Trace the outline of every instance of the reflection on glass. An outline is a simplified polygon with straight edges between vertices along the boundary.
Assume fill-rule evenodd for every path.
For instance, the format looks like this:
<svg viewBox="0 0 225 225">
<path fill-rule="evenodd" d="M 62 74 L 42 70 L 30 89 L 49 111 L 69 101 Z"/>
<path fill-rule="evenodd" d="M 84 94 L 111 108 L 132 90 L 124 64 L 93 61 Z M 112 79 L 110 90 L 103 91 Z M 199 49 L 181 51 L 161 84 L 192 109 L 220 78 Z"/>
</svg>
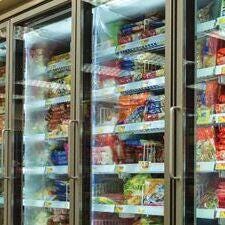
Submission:
<svg viewBox="0 0 225 225">
<path fill-rule="evenodd" d="M 132 225 L 139 224 L 155 224 L 160 225 L 164 224 L 164 144 L 165 112 L 165 73 L 164 69 L 165 63 L 165 1 L 159 1 L 137 0 L 133 1 L 87 1 L 93 3 L 92 56 L 92 65 L 84 64 L 84 77 L 91 72 L 92 76 L 92 136 L 91 149 L 92 173 L 91 177 L 92 213 L 92 224 L 128 224 Z"/>
<path fill-rule="evenodd" d="M 16 51 L 16 64 L 20 66 L 16 70 L 14 101 L 15 106 L 14 110 L 17 115 L 14 119 L 15 130 L 22 130 L 23 145 L 17 139 L 15 141 L 16 145 L 21 147 L 17 149 L 14 146 L 14 151 L 20 151 L 15 153 L 18 164 L 22 161 L 23 172 L 24 170 L 22 195 L 24 209 L 23 218 L 24 224 L 28 225 L 69 224 L 70 192 L 68 174 L 68 156 L 69 152 L 68 133 L 68 127 L 70 116 L 71 84 L 71 60 L 70 56 L 71 34 L 71 20 L 70 13 L 66 13 L 65 15 L 48 21 L 48 17 L 42 18 L 43 24 L 36 21 L 34 25 L 27 27 L 26 22 L 15 27 Z M 15 188 L 14 192 L 19 191 Z M 23 147 L 23 156 L 21 154 Z M 18 199 L 19 195 L 14 197 Z"/>
<path fill-rule="evenodd" d="M 225 36 L 224 17 L 225 1 L 216 0 L 212 1 L 206 1 L 196 0 L 196 22 L 197 24 L 195 50 L 196 48 L 196 65 L 195 84 L 190 86 L 194 89 L 195 97 L 195 113 L 196 117 L 195 122 L 195 165 L 196 181 L 195 179 L 196 210 L 197 224 L 201 225 L 205 224 L 214 225 L 224 224 L 225 206 L 224 201 L 225 185 L 225 178 L 224 174 L 225 164 L 225 137 L 224 133 L 225 129 L 224 125 L 225 121 L 225 84 L 224 79 L 225 69 Z"/>
</svg>

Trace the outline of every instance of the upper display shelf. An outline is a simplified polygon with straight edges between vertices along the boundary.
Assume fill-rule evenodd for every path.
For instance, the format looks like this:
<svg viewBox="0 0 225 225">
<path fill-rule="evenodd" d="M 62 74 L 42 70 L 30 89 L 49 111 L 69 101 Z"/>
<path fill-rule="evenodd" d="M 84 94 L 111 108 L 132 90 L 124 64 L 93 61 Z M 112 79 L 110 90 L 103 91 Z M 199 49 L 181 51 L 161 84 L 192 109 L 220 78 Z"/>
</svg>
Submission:
<svg viewBox="0 0 225 225">
<path fill-rule="evenodd" d="M 224 34 L 215 32 L 214 30 L 217 29 L 217 30 L 222 28 L 222 30 L 223 30 L 225 23 L 225 2 L 220 0 L 201 0 L 197 1 L 197 6 L 196 19 L 197 25 L 196 30 L 197 36 L 201 35 L 208 35 L 213 36 L 215 35 L 220 36 L 224 36 Z"/>
<path fill-rule="evenodd" d="M 102 48 L 98 48 L 96 53 L 96 57 L 98 61 L 98 62 L 105 61 L 111 59 L 117 59 L 119 54 L 130 53 L 134 53 L 140 51 L 146 50 L 150 50 L 154 51 L 163 49 L 165 46 L 165 34 L 163 34 L 163 33 L 158 35 L 147 38 L 132 42 L 120 45 L 119 45 L 116 47 L 111 47 L 106 50 Z M 161 28 L 164 29 L 164 28 L 165 27 Z"/>
</svg>

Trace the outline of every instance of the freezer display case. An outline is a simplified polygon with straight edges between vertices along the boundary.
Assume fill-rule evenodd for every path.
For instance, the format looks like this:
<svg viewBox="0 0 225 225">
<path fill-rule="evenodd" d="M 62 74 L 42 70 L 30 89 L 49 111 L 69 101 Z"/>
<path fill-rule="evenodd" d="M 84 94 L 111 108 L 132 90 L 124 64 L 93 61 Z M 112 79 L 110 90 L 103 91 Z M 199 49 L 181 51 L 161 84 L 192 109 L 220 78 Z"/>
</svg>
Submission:
<svg viewBox="0 0 225 225">
<path fill-rule="evenodd" d="M 193 156 L 194 180 L 194 213 L 193 224 L 202 225 L 204 224 L 217 225 L 225 223 L 225 206 L 224 201 L 225 185 L 225 144 L 224 140 L 225 122 L 225 76 L 225 59 L 224 55 L 225 47 L 224 35 L 225 15 L 225 1 L 221 0 L 209 0 L 205 1 L 197 0 L 189 4 L 195 15 L 193 15 L 195 26 L 195 31 L 190 29 L 187 36 L 190 38 L 190 33 L 194 32 L 190 43 L 195 41 L 192 54 L 188 53 L 195 63 L 195 68 L 189 66 L 186 79 L 187 87 L 187 107 L 189 111 L 187 122 L 190 129 L 187 133 L 192 139 L 194 144 L 189 144 L 188 154 L 191 154 L 193 148 Z"/>
<path fill-rule="evenodd" d="M 55 8 L 44 13 L 40 9 L 36 16 L 29 13 L 17 18 L 13 22 L 13 48 L 14 54 L 12 55 L 13 67 L 12 85 L 11 126 L 13 133 L 12 137 L 13 161 L 12 167 L 14 172 L 13 177 L 12 192 L 13 204 L 13 220 L 10 224 L 18 224 L 18 221 L 25 225 L 69 225 L 70 189 L 68 171 L 68 163 L 70 151 L 69 144 L 69 124 L 71 113 L 71 35 L 72 23 L 70 6 L 61 6 L 60 9 Z"/>
<path fill-rule="evenodd" d="M 154 224 L 160 225 L 164 224 L 164 197 L 165 193 L 164 168 L 164 157 L 165 149 L 164 145 L 165 123 L 165 6 L 164 0 L 152 1 L 146 0 L 102 1 L 82 1 L 84 12 L 84 38 L 85 43 L 83 59 L 83 83 L 84 89 L 83 93 L 84 99 L 83 103 L 85 136 L 83 143 L 83 150 L 86 174 L 90 173 L 91 180 L 84 182 L 88 192 L 91 187 L 90 200 L 91 210 L 90 221 L 84 218 L 84 224 L 101 225 L 123 225 L 127 224 L 134 225 Z M 88 150 L 92 153 L 87 160 Z M 88 53 L 87 47 L 92 50 L 91 54 Z M 92 127 L 87 128 L 90 120 Z M 92 91 L 88 94 L 87 86 Z M 87 143 L 88 136 L 92 141 Z M 91 169 L 87 170 L 89 164 L 91 165 Z"/>
</svg>

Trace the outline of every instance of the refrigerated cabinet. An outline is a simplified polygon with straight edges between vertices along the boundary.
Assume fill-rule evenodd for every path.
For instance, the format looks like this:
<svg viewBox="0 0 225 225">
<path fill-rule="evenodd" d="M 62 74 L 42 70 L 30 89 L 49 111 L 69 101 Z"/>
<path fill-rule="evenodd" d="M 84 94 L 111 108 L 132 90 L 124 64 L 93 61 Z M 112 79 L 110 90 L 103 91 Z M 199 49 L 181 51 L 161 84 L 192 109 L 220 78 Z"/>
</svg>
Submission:
<svg viewBox="0 0 225 225">
<path fill-rule="evenodd" d="M 69 170 L 70 138 L 71 133 L 69 130 L 71 115 L 73 111 L 72 97 L 73 93 L 72 89 L 71 52 L 72 20 L 71 7 L 69 1 L 54 1 L 12 19 L 11 22 L 11 54 L 10 58 L 11 62 L 10 81 L 10 132 L 6 136 L 10 140 L 9 147 L 12 151 L 10 155 L 10 168 L 13 172 L 10 176 L 10 187 L 8 194 L 13 205 L 11 206 L 7 224 L 24 224 L 28 225 L 55 224 L 73 224 L 69 217 L 70 210 L 71 190 Z"/>
<path fill-rule="evenodd" d="M 76 51 L 77 58 L 76 71 L 80 76 L 83 90 L 81 94 L 82 104 L 83 139 L 82 145 L 83 161 L 83 199 L 88 200 L 83 202 L 83 210 L 88 217 L 83 217 L 80 223 L 97 225 L 102 224 L 110 224 L 114 225 L 123 224 L 155 224 L 160 225 L 169 223 L 169 202 L 174 200 L 170 199 L 170 180 L 167 169 L 172 152 L 168 156 L 169 122 L 169 107 L 173 105 L 170 101 L 172 95 L 170 87 L 173 82 L 168 72 L 170 61 L 170 52 L 173 48 L 169 30 L 171 29 L 170 10 L 171 5 L 163 0 L 156 1 L 140 0 L 129 0 L 119 1 L 114 0 L 110 1 L 77 1 L 77 14 L 83 19 L 81 25 L 76 24 L 77 31 L 81 44 Z"/>
</svg>

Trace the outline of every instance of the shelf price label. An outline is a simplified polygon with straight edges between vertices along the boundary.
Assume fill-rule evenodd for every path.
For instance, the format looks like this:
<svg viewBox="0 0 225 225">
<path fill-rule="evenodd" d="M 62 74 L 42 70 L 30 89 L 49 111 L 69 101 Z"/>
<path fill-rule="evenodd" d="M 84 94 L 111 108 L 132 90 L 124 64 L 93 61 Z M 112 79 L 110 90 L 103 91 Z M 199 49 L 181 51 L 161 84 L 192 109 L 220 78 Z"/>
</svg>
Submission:
<svg viewBox="0 0 225 225">
<path fill-rule="evenodd" d="M 124 209 L 123 206 L 116 205 L 114 210 L 116 214 L 117 213 L 123 213 Z"/>
<path fill-rule="evenodd" d="M 52 202 L 46 201 L 44 203 L 44 207 L 47 208 L 51 208 L 52 206 Z"/>
<path fill-rule="evenodd" d="M 196 167 L 196 172 L 200 172 L 201 168 L 200 164 L 197 164 Z"/>
<path fill-rule="evenodd" d="M 225 25 L 225 17 L 222 17 L 217 20 L 217 25 Z"/>
<path fill-rule="evenodd" d="M 138 164 L 141 171 L 144 171 L 149 169 L 151 162 L 147 161 L 139 161 Z"/>
<path fill-rule="evenodd" d="M 145 211 L 144 207 L 140 206 L 138 206 L 137 211 L 138 214 L 144 214 Z"/>
<path fill-rule="evenodd" d="M 121 51 L 125 50 L 126 45 L 118 45 L 117 47 L 117 51 Z"/>
<path fill-rule="evenodd" d="M 117 93 L 118 91 L 120 93 L 125 91 L 125 86 L 121 86 L 123 85 L 119 86 L 117 89 Z"/>
<path fill-rule="evenodd" d="M 103 127 L 99 127 L 101 128 L 98 128 L 97 132 L 100 133 L 100 134 L 104 132 L 104 128 Z"/>
<path fill-rule="evenodd" d="M 149 41 L 148 39 L 142 39 L 144 40 L 140 40 L 140 45 L 143 46 L 147 45 Z"/>
<path fill-rule="evenodd" d="M 45 172 L 45 173 L 49 174 L 53 173 L 53 168 L 51 167 L 46 167 Z"/>
<path fill-rule="evenodd" d="M 119 174 L 124 172 L 124 166 L 122 166 L 118 165 L 117 167 L 116 165 L 116 173 L 118 173 Z"/>
<path fill-rule="evenodd" d="M 217 170 L 225 170 L 225 162 L 217 162 L 215 168 Z"/>
<path fill-rule="evenodd" d="M 219 216 L 219 218 L 225 218 L 225 211 L 220 211 Z"/>
<path fill-rule="evenodd" d="M 121 125 L 117 127 L 117 131 L 120 132 L 125 132 L 125 126 L 121 126 Z"/>
<path fill-rule="evenodd" d="M 221 74 L 223 74 L 224 76 L 225 72 L 225 67 L 224 65 L 221 69 Z"/>
</svg>

